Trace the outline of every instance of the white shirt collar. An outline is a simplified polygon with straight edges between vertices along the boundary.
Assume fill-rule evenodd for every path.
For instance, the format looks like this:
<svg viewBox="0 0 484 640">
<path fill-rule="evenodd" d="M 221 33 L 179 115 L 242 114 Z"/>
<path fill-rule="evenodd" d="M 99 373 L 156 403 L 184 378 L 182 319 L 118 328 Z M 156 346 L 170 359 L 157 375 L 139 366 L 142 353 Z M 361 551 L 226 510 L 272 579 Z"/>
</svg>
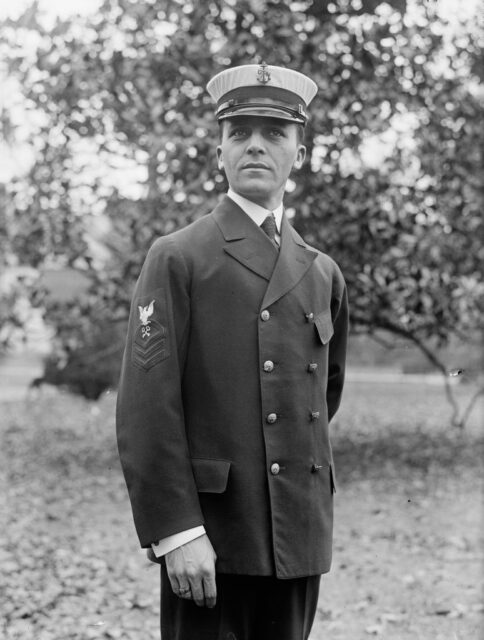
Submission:
<svg viewBox="0 0 484 640">
<path fill-rule="evenodd" d="M 227 194 L 259 227 L 265 219 L 271 212 L 271 211 L 257 204 L 238 194 L 229 187 Z M 281 201 L 280 205 L 273 210 L 278 234 L 280 234 L 283 211 L 283 205 Z"/>
</svg>

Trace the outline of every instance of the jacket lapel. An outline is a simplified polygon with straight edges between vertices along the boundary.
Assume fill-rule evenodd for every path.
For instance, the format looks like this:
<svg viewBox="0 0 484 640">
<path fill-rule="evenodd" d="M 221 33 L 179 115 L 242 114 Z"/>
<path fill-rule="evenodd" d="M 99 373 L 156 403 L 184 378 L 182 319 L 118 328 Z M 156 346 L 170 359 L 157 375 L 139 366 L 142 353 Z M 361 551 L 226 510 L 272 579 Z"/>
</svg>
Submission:
<svg viewBox="0 0 484 640">
<path fill-rule="evenodd" d="M 227 244 L 224 247 L 224 251 L 244 266 L 269 281 L 273 272 L 278 254 L 277 250 L 265 234 L 240 207 L 226 195 L 212 214 Z"/>
<path fill-rule="evenodd" d="M 313 261 L 317 256 L 317 252 L 309 248 L 299 235 L 288 222 L 285 213 L 282 218 L 281 239 L 281 245 L 278 259 L 263 300 L 263 307 L 268 307 L 284 295 L 298 283 L 310 267 Z"/>
</svg>

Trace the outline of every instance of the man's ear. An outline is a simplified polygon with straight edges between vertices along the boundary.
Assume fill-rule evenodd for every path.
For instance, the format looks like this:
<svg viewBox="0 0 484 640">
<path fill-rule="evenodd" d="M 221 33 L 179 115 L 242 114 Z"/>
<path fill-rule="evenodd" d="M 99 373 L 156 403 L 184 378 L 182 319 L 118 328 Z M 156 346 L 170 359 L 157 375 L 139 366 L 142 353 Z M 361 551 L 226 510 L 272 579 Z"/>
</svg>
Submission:
<svg viewBox="0 0 484 640">
<path fill-rule="evenodd" d="M 219 171 L 223 169 L 223 164 L 222 149 L 220 145 L 216 147 L 216 149 L 218 164 Z"/>
<path fill-rule="evenodd" d="M 294 162 L 293 167 L 297 170 L 301 168 L 304 162 L 306 155 L 306 147 L 303 145 L 299 145 L 297 151 L 296 158 Z"/>
</svg>

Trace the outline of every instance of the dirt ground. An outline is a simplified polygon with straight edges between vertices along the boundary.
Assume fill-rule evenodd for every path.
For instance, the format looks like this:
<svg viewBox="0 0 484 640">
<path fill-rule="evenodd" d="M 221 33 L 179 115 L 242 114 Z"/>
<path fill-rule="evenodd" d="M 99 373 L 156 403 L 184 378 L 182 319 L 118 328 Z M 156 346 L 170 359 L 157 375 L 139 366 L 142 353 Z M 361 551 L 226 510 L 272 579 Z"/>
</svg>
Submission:
<svg viewBox="0 0 484 640">
<path fill-rule="evenodd" d="M 320 601 L 311 640 L 362 640 L 373 637 L 389 640 L 484 640 L 483 452 L 482 407 L 476 409 L 464 434 L 448 426 L 448 411 L 441 386 L 376 383 L 364 380 L 348 383 L 342 407 L 333 426 L 337 482 L 333 571 L 322 579 Z M 21 400 L 0 403 L 0 480 L 4 489 L 0 505 L 3 524 L 0 545 L 0 594 L 1 608 L 0 637 L 9 640 L 87 640 L 96 639 L 147 640 L 158 637 L 158 567 L 148 563 L 138 549 L 127 498 L 116 455 L 114 435 L 113 393 L 94 404 L 55 390 L 44 389 Z M 462 398 L 471 392 L 464 385 L 457 391 Z"/>
</svg>

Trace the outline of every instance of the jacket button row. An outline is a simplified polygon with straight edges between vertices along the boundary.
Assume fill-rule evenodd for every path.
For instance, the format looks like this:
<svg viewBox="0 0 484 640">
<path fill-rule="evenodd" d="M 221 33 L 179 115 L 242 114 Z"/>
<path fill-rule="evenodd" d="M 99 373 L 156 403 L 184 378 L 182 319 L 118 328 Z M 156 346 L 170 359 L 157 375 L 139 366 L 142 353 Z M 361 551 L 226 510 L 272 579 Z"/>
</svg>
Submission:
<svg viewBox="0 0 484 640">
<path fill-rule="evenodd" d="M 261 320 L 264 321 L 264 322 L 269 320 L 270 318 L 270 312 L 267 310 L 263 310 L 260 315 Z"/>
<path fill-rule="evenodd" d="M 276 422 L 278 417 L 276 413 L 269 413 L 266 418 L 267 423 L 272 424 Z"/>
<path fill-rule="evenodd" d="M 280 473 L 281 469 L 280 465 L 277 463 L 273 463 L 270 468 L 270 471 L 272 475 L 277 475 Z M 311 467 L 311 471 L 312 473 L 316 473 L 323 469 L 323 465 L 313 464 Z"/>
<path fill-rule="evenodd" d="M 273 361 L 269 360 L 268 360 L 263 363 L 263 370 L 266 372 L 271 372 L 273 371 L 275 366 Z M 307 371 L 310 373 L 314 373 L 317 369 L 319 364 L 315 363 L 309 363 L 307 366 Z"/>
</svg>

